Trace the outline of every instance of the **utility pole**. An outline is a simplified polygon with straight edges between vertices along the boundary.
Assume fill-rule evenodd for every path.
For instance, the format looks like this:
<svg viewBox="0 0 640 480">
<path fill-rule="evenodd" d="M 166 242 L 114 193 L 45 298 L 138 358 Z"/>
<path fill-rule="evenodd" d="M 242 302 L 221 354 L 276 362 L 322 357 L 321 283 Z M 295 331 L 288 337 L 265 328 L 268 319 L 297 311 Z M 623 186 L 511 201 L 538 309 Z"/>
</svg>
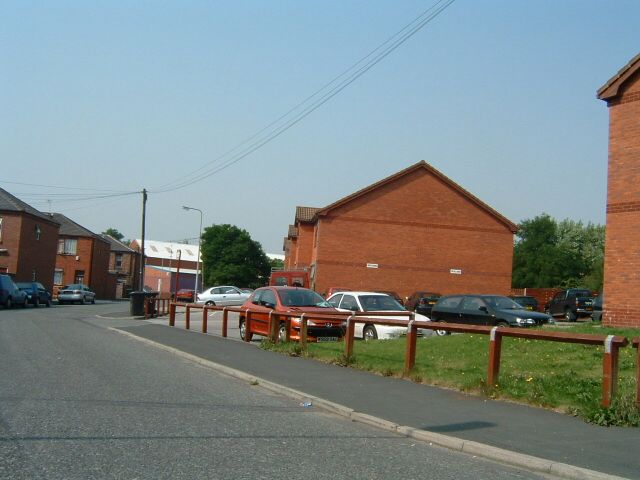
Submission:
<svg viewBox="0 0 640 480">
<path fill-rule="evenodd" d="M 147 193 L 146 189 L 143 189 L 142 194 L 143 194 L 142 215 L 142 222 L 141 245 L 141 255 L 140 270 L 139 275 L 140 281 L 139 292 L 144 290 L 145 260 L 145 233 L 146 211 Z"/>
</svg>

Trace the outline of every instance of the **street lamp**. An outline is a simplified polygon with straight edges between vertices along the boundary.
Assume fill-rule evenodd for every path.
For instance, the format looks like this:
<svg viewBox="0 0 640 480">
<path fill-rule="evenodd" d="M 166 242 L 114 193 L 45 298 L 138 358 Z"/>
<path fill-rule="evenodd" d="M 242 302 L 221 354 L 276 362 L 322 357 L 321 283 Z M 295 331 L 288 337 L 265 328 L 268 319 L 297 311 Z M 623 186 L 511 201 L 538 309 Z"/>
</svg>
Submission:
<svg viewBox="0 0 640 480">
<path fill-rule="evenodd" d="M 202 227 L 203 213 L 200 209 L 192 207 L 186 206 L 182 206 L 183 209 L 187 211 L 192 210 L 200 212 L 200 227 L 198 241 L 197 261 L 196 272 L 195 284 L 194 301 L 198 300 L 197 299 L 198 283 L 199 279 L 200 261 L 200 251 L 201 245 Z"/>
</svg>

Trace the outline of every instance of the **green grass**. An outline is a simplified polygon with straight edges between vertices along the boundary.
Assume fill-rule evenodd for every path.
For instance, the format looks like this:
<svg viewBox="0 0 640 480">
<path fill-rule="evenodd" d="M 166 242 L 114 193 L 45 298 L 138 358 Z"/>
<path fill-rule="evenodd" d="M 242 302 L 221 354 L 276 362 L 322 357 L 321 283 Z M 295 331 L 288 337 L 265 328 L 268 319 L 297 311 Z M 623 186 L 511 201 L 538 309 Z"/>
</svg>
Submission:
<svg viewBox="0 0 640 480">
<path fill-rule="evenodd" d="M 605 425 L 640 426 L 640 412 L 635 406 L 635 350 L 629 346 L 620 350 L 619 365 L 620 390 L 611 408 L 601 408 L 603 347 L 512 338 L 503 338 L 500 377 L 497 385 L 487 385 L 488 336 L 473 334 L 456 335 L 418 339 L 415 367 L 407 377 L 416 382 L 436 385 L 494 398 L 502 398 L 577 415 L 590 422 Z M 317 360 L 369 371 L 386 376 L 402 377 L 406 340 L 399 339 L 371 342 L 356 341 L 352 358 L 344 357 L 344 343 L 322 343 L 310 344 L 306 355 Z M 612 334 L 631 337 L 640 335 L 639 330 L 603 328 L 596 324 L 587 324 L 553 330 L 607 335 Z M 292 355 L 305 354 L 297 344 L 277 344 L 265 343 L 264 347 Z"/>
</svg>

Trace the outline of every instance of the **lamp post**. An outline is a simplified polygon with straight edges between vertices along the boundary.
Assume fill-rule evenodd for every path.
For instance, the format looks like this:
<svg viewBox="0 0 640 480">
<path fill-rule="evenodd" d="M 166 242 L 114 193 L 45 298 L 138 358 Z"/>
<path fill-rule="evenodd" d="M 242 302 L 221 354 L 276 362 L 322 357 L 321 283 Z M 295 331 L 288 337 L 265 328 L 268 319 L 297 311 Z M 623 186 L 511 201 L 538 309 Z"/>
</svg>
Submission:
<svg viewBox="0 0 640 480">
<path fill-rule="evenodd" d="M 197 295 L 199 282 L 200 258 L 201 239 L 202 233 L 202 229 L 203 213 L 200 209 L 192 207 L 186 206 L 182 206 L 183 209 L 187 211 L 192 210 L 196 211 L 200 213 L 200 225 L 198 241 L 197 261 L 196 272 L 195 284 L 194 301 L 198 300 L 197 299 Z"/>
</svg>

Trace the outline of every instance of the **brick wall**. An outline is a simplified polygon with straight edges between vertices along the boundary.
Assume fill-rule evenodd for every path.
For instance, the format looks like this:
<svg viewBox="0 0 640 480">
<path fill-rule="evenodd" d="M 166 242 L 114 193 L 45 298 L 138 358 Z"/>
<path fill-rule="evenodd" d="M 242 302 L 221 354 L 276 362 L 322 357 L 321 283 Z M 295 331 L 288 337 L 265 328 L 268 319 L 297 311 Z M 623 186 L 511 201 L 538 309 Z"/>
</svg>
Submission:
<svg viewBox="0 0 640 480">
<path fill-rule="evenodd" d="M 16 213 L 0 212 L 0 216 L 3 217 L 3 229 L 0 247 L 8 251 L 0 255 L 0 267 L 6 267 L 8 272 L 13 275 L 15 281 L 33 281 L 35 272 L 35 280 L 43 284 L 47 289 L 51 290 L 53 286 L 53 280 L 58 232 L 58 226 L 40 218 L 26 214 Z M 35 232 L 39 230 L 39 240 Z"/>
<path fill-rule="evenodd" d="M 298 223 L 298 235 L 295 244 L 295 249 L 294 260 L 291 266 L 292 269 L 301 268 L 308 268 L 311 264 L 314 230 L 314 224 L 310 223 Z"/>
<path fill-rule="evenodd" d="M 373 289 L 393 290 L 405 297 L 417 290 L 430 290 L 442 293 L 483 293 L 510 294 L 513 247 L 513 234 L 506 225 L 440 179 L 422 169 L 410 175 L 404 176 L 332 210 L 317 222 L 318 236 L 316 248 L 315 290 L 323 293 L 332 285 L 364 290 Z M 377 265 L 377 268 L 367 268 L 367 264 Z"/>
<path fill-rule="evenodd" d="M 640 70 L 621 86 L 621 93 L 608 104 L 610 117 L 607 211 L 604 284 L 604 301 L 603 324 L 607 325 L 640 327 L 640 245 L 638 241 L 640 237 Z"/>
</svg>

